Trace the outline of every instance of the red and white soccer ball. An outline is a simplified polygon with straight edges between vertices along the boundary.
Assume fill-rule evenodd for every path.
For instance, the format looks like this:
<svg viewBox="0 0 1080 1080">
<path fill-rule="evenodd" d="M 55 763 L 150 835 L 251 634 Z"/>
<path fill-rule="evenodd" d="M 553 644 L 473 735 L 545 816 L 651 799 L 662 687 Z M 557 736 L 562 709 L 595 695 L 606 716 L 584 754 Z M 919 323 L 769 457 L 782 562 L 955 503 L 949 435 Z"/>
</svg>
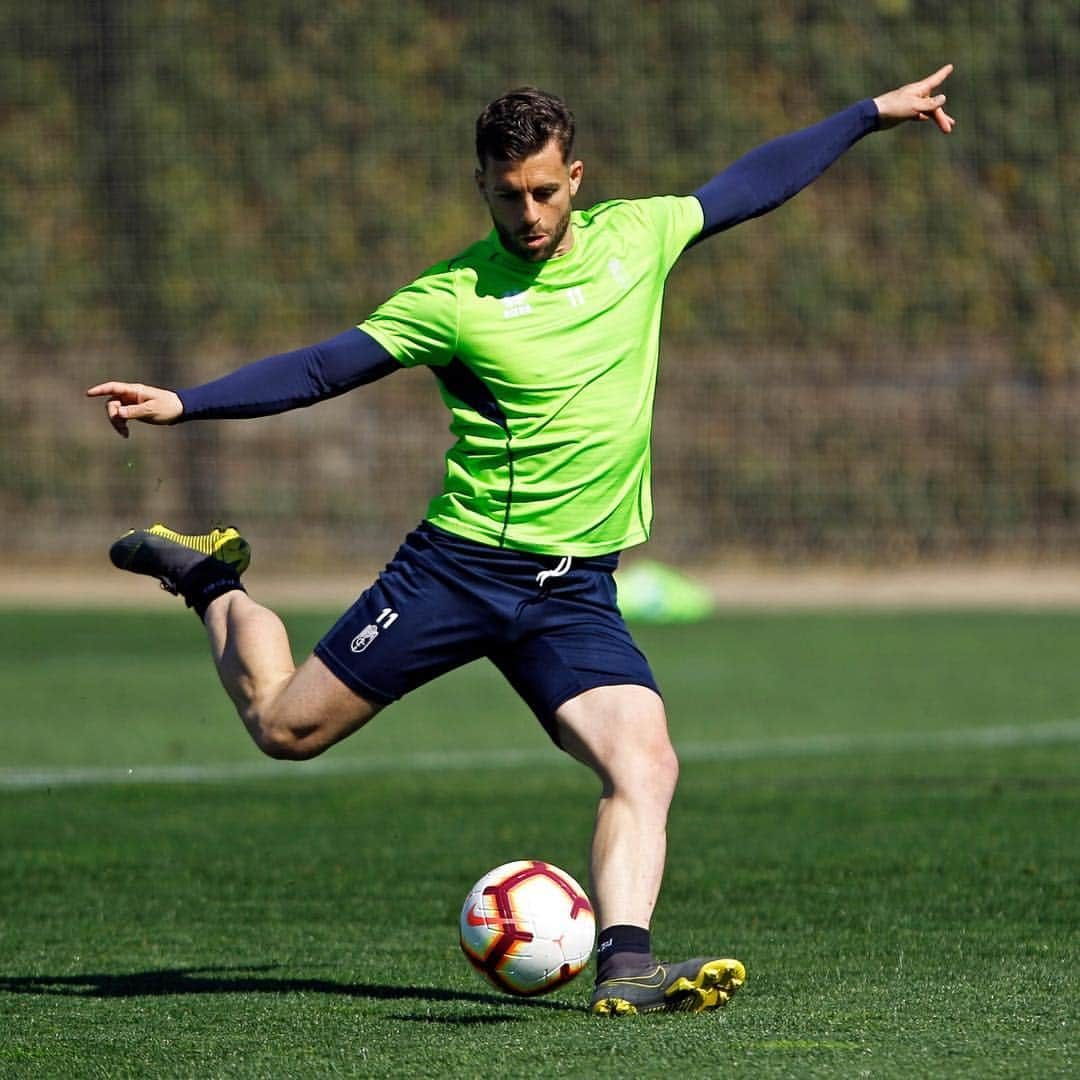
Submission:
<svg viewBox="0 0 1080 1080">
<path fill-rule="evenodd" d="M 589 962 L 595 938 L 595 918 L 589 898 L 571 875 L 545 861 L 525 860 L 503 864 L 483 876 L 469 892 L 460 916 L 460 945 L 472 966 L 499 989 L 515 995 L 538 995 L 553 990 L 574 978 Z"/>
</svg>

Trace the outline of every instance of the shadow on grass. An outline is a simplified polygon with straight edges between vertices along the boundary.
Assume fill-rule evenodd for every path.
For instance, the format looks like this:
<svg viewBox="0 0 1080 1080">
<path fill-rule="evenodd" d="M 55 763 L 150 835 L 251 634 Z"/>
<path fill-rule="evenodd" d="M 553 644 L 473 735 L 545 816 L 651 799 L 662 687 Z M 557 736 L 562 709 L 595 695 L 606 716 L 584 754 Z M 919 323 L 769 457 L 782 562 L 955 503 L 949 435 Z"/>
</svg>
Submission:
<svg viewBox="0 0 1080 1080">
<path fill-rule="evenodd" d="M 473 1003 L 502 1007 L 578 1011 L 579 1007 L 560 1001 L 513 998 L 484 993 L 464 992 L 429 986 L 395 986 L 342 982 L 328 979 L 280 977 L 266 974 L 275 970 L 273 964 L 256 967 L 218 967 L 165 969 L 128 973 L 86 973 L 82 974 L 6 976 L 0 977 L 0 994 L 63 996 L 110 999 L 182 995 L 317 993 L 365 999 L 393 1001 L 407 1000 Z M 507 1014 L 506 1020 L 522 1018 Z M 488 1022 L 496 1022 L 500 1017 L 491 1017 Z"/>
</svg>

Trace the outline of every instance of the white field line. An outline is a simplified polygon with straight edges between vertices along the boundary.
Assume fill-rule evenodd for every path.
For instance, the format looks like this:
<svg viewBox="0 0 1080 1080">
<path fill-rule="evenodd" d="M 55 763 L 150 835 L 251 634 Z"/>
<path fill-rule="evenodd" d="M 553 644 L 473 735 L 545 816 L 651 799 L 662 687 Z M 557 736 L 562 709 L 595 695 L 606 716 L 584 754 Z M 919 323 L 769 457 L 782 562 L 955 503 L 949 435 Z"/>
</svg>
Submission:
<svg viewBox="0 0 1080 1080">
<path fill-rule="evenodd" d="M 522 767 L 558 767 L 570 760 L 554 750 L 452 751 L 404 753 L 343 760 L 321 759 L 299 765 L 259 759 L 241 764 L 136 766 L 130 767 L 0 768 L 0 791 L 43 789 L 84 785 L 137 784 L 192 784 L 248 781 L 288 776 L 299 779 L 401 771 L 413 772 Z M 1080 743 L 1080 719 L 1031 725 L 1014 725 L 941 731 L 870 734 L 814 735 L 725 742 L 700 742 L 680 744 L 678 750 L 682 762 L 738 761 L 790 757 L 837 756 L 927 750 L 998 748 Z"/>
</svg>

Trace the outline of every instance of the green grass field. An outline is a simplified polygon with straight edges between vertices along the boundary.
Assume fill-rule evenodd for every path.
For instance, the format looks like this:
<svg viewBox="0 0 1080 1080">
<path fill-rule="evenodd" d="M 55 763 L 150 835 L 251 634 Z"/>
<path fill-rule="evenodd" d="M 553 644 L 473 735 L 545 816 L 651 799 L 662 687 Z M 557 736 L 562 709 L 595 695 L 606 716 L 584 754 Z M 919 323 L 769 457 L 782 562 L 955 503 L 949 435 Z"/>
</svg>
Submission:
<svg viewBox="0 0 1080 1080">
<path fill-rule="evenodd" d="M 591 976 L 531 1003 L 499 995 L 468 968 L 456 945 L 457 910 L 474 878 L 508 858 L 547 857 L 583 879 L 596 784 L 589 773 L 562 757 L 493 671 L 476 665 L 421 691 L 317 762 L 292 766 L 259 758 L 218 687 L 193 617 L 163 603 L 161 613 L 0 612 L 0 686 L 4 713 L 0 792 L 0 1077 L 238 1076 L 634 1077 L 688 1075 L 935 1077 L 1066 1076 L 1080 1072 L 1080 709 L 1077 667 L 1080 614 L 732 614 L 692 628 L 643 628 L 638 632 L 664 686 L 684 773 L 671 821 L 669 870 L 653 930 L 658 951 L 676 958 L 717 950 L 747 963 L 748 983 L 727 1009 L 701 1017 L 669 1016 L 602 1022 L 583 1013 Z M 329 617 L 309 614 L 288 619 L 299 653 L 316 641 Z"/>
</svg>

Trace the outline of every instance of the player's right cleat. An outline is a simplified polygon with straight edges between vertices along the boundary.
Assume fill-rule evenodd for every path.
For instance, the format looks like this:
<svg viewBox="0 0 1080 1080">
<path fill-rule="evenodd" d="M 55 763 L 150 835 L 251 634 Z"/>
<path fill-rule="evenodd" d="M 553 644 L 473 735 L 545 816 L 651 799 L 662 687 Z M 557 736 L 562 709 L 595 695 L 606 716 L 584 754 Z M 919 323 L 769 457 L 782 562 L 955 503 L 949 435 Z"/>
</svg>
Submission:
<svg viewBox="0 0 1080 1080">
<path fill-rule="evenodd" d="M 591 1013 L 598 1016 L 617 1017 L 645 1012 L 663 1011 L 698 1013 L 723 1006 L 745 980 L 745 968 L 737 959 L 694 959 L 677 964 L 659 964 L 651 971 L 641 975 L 610 979 L 596 985 L 590 1005 Z"/>
<path fill-rule="evenodd" d="M 157 523 L 146 529 L 131 530 L 116 541 L 110 549 L 110 559 L 117 568 L 157 578 L 164 589 L 175 595 L 182 591 L 182 582 L 200 565 L 206 570 L 230 572 L 238 578 L 250 564 L 250 546 L 234 528 L 214 529 L 207 534 L 186 535 L 175 532 L 163 524 Z"/>
</svg>

